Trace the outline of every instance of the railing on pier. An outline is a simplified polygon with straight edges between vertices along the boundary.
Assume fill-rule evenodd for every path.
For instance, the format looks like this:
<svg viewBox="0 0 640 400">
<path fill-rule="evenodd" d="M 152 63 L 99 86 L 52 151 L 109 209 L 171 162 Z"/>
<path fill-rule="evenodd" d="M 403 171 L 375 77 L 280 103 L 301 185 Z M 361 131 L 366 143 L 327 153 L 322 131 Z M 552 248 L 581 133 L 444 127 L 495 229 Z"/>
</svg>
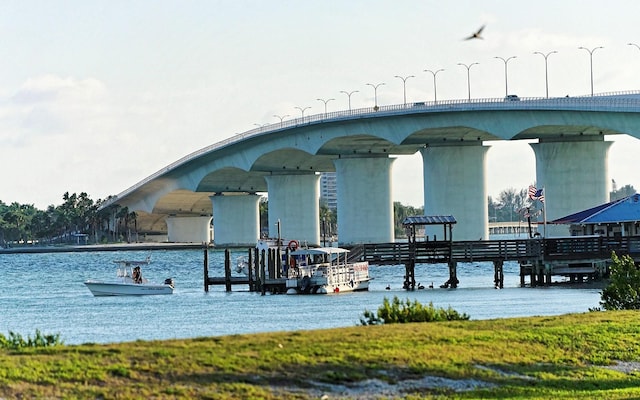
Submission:
<svg viewBox="0 0 640 400">
<path fill-rule="evenodd" d="M 580 236 L 563 238 L 510 239 L 479 241 L 428 241 L 412 243 L 387 243 L 365 244 L 353 250 L 359 259 L 378 265 L 403 264 L 413 261 L 417 263 L 477 262 L 488 261 L 516 261 L 521 262 L 602 259 L 607 259 L 611 257 L 611 253 L 615 252 L 620 255 L 626 254 L 638 261 L 640 260 L 640 236 L 614 238 L 610 237 L 590 236 L 581 237 Z"/>
</svg>

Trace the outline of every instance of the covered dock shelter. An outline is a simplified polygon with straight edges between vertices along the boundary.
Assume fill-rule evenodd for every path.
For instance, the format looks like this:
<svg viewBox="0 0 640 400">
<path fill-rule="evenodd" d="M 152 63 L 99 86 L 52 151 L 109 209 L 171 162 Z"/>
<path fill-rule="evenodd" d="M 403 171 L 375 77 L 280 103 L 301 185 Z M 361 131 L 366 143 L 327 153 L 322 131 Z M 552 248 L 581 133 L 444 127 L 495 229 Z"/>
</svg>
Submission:
<svg viewBox="0 0 640 400">
<path fill-rule="evenodd" d="M 443 225 L 443 241 L 452 241 L 452 233 L 453 225 L 457 223 L 456 219 L 450 215 L 435 215 L 433 216 L 424 215 L 420 216 L 409 216 L 404 219 L 402 223 L 407 235 L 409 243 L 416 243 L 418 227 L 424 226 Z M 429 237 L 425 235 L 425 240 L 429 241 Z M 436 240 L 435 235 L 433 240 Z"/>
</svg>

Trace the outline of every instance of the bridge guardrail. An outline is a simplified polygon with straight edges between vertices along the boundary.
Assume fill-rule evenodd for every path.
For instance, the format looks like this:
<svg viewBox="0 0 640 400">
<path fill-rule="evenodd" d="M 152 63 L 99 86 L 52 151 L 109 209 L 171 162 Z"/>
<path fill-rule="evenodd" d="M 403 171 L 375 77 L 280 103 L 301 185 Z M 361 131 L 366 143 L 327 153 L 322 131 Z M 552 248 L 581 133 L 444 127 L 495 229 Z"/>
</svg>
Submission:
<svg viewBox="0 0 640 400">
<path fill-rule="evenodd" d="M 502 98 L 427 101 L 423 102 L 336 111 L 306 116 L 259 127 L 240 133 L 188 154 L 125 190 L 104 203 L 101 207 L 103 208 L 111 204 L 152 180 L 202 155 L 249 138 L 272 133 L 288 129 L 310 125 L 371 117 L 380 117 L 404 114 L 450 112 L 460 111 L 519 110 L 542 110 L 579 111 L 640 112 L 640 91 L 624 91 L 598 94 L 590 96 L 558 97 L 554 98 L 534 97 L 522 97 L 517 101 L 506 101 Z"/>
</svg>

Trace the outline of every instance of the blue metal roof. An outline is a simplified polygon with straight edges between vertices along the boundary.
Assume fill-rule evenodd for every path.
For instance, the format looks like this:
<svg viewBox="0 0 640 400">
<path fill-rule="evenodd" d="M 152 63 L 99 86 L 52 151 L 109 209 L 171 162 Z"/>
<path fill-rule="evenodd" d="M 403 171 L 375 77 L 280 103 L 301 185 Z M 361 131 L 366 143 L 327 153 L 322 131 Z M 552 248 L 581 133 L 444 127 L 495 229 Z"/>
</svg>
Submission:
<svg viewBox="0 0 640 400">
<path fill-rule="evenodd" d="M 454 217 L 450 215 L 446 216 L 428 216 L 409 216 L 404 219 L 402 223 L 404 225 L 433 225 L 440 224 L 438 225 L 449 224 L 453 224 L 457 223 Z"/>
<path fill-rule="evenodd" d="M 604 204 L 576 213 L 552 221 L 549 223 L 558 224 L 601 224 L 608 223 L 631 222 L 640 221 L 640 195 L 636 193 L 630 196 L 608 203 Z"/>
</svg>

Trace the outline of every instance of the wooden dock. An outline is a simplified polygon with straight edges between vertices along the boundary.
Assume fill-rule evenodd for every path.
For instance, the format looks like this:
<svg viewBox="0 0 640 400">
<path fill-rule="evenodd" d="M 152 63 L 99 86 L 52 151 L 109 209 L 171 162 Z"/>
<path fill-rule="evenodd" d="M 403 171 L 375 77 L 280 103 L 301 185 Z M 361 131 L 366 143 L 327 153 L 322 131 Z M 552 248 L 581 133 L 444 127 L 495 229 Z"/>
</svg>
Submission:
<svg viewBox="0 0 640 400">
<path fill-rule="evenodd" d="M 403 287 L 408 290 L 416 289 L 415 264 L 447 264 L 449 271 L 449 279 L 440 286 L 456 288 L 459 283 L 457 276 L 457 263 L 492 262 L 494 266 L 494 286 L 502 289 L 504 281 L 503 264 L 507 261 L 519 262 L 521 286 L 528 286 L 551 285 L 553 276 L 569 277 L 570 282 L 580 282 L 597 279 L 607 276 L 612 253 L 631 256 L 635 261 L 640 263 L 640 236 L 614 238 L 595 236 L 575 237 L 491 240 L 483 241 L 427 241 L 380 243 L 359 245 L 351 248 L 350 261 L 367 261 L 373 265 L 404 265 L 405 273 Z M 281 293 L 286 292 L 286 279 L 275 265 L 279 256 L 274 249 L 259 254 L 257 249 L 249 249 L 248 254 L 249 274 L 245 277 L 231 276 L 231 262 L 228 250 L 225 255 L 225 277 L 208 277 L 207 249 L 205 250 L 204 287 L 207 292 L 210 285 L 225 285 L 227 291 L 231 291 L 233 285 L 247 286 L 250 291 Z"/>
<path fill-rule="evenodd" d="M 456 265 L 462 262 L 492 262 L 494 266 L 494 283 L 496 287 L 503 287 L 504 276 L 503 265 L 505 261 L 514 261 L 520 264 L 520 284 L 525 287 L 527 278 L 531 287 L 551 284 L 552 276 L 565 276 L 575 283 L 588 279 L 598 279 L 607 275 L 612 252 L 621 255 L 627 254 L 640 263 L 640 236 L 614 238 L 597 236 L 492 240 L 482 241 L 423 241 L 396 243 L 381 243 L 360 245 L 352 248 L 352 257 L 377 265 L 404 265 L 406 270 L 404 288 L 415 289 L 415 263 L 446 263 L 449 268 L 449 280 L 441 286 L 446 287 L 456 287 L 458 283 Z"/>
<path fill-rule="evenodd" d="M 276 260 L 281 257 L 275 249 L 259 252 L 258 249 L 248 249 L 247 254 L 248 272 L 247 276 L 232 276 L 230 249 L 225 250 L 225 277 L 210 277 L 208 271 L 208 253 L 206 249 L 204 251 L 204 290 L 208 293 L 210 285 L 224 285 L 227 292 L 231 291 L 233 285 L 239 285 L 246 286 L 249 291 L 261 292 L 263 295 L 267 293 L 286 293 L 286 277 L 282 277 L 282 272 L 277 266 Z"/>
</svg>

